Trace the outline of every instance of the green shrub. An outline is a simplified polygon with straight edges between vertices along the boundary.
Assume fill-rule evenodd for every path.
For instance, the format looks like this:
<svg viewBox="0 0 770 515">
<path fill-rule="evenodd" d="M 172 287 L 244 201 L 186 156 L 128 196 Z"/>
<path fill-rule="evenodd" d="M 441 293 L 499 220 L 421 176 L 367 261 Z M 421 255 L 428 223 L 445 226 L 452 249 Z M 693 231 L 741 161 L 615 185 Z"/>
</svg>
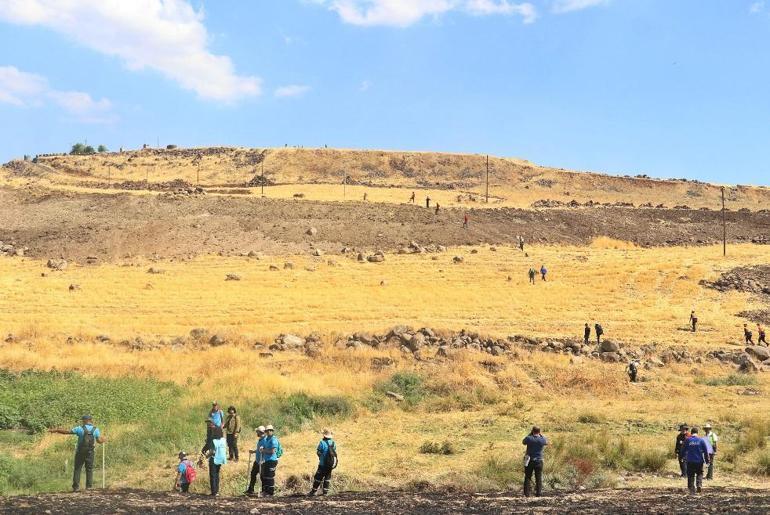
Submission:
<svg viewBox="0 0 770 515">
<path fill-rule="evenodd" d="M 247 403 L 238 410 L 244 418 L 245 423 L 252 426 L 271 424 L 280 432 L 287 432 L 299 430 L 303 424 L 318 417 L 326 417 L 347 418 L 353 411 L 353 405 L 347 398 L 336 396 L 311 396 L 304 393 L 296 393 L 287 396 L 256 404 Z M 203 414 L 206 408 L 201 407 Z"/>
<path fill-rule="evenodd" d="M 577 418 L 577 422 L 585 424 L 598 424 L 604 421 L 603 417 L 595 413 L 590 412 L 586 412 L 581 414 Z"/>
<path fill-rule="evenodd" d="M 419 447 L 419 452 L 423 454 L 429 454 L 452 455 L 457 453 L 456 449 L 452 443 L 448 441 L 445 441 L 441 444 L 431 441 L 426 441 Z"/>
<path fill-rule="evenodd" d="M 749 386 L 757 384 L 757 381 L 755 376 L 748 374 L 731 374 L 725 377 L 707 377 L 699 376 L 695 378 L 694 383 L 709 386 Z"/>
<path fill-rule="evenodd" d="M 641 472 L 649 472 L 654 473 L 662 471 L 665 468 L 670 454 L 663 450 L 657 449 L 643 448 L 645 449 L 631 449 L 627 456 L 627 469 L 632 471 Z"/>
<path fill-rule="evenodd" d="M 770 421 L 762 419 L 750 419 L 742 424 L 741 429 L 736 442 L 734 446 L 735 450 L 741 454 L 745 454 L 756 449 L 762 449 L 766 447 L 768 435 L 770 437 Z"/>
<path fill-rule="evenodd" d="M 483 479 L 490 481 L 496 488 L 505 490 L 513 488 L 521 484 L 523 477 L 523 462 L 520 460 L 516 460 L 508 458 L 493 457 L 486 460 L 481 466 L 478 475 Z"/>
<path fill-rule="evenodd" d="M 770 476 L 770 451 L 764 451 L 759 454 L 757 458 L 757 462 L 754 468 L 754 471 L 759 474 L 766 476 Z"/>
<path fill-rule="evenodd" d="M 380 382 L 375 385 L 375 390 L 383 394 L 389 391 L 400 394 L 404 399 L 404 404 L 408 407 L 412 407 L 418 404 L 427 394 L 422 376 L 412 372 L 397 372 L 391 376 L 388 380 Z"/>
</svg>

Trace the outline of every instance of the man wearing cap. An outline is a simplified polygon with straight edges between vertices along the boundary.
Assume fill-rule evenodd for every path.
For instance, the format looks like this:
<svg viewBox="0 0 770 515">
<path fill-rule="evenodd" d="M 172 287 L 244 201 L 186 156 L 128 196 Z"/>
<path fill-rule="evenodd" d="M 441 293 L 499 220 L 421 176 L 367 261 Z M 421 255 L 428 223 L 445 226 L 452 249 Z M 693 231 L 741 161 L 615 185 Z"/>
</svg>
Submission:
<svg viewBox="0 0 770 515">
<path fill-rule="evenodd" d="M 219 405 L 217 401 L 213 401 L 211 410 L 209 414 L 209 418 L 216 427 L 223 427 L 224 421 L 224 414 Z"/>
<path fill-rule="evenodd" d="M 262 487 L 261 496 L 273 496 L 275 492 L 275 476 L 279 458 L 282 453 L 280 442 L 274 434 L 274 429 L 272 425 L 265 426 L 265 434 L 258 443 L 258 449 L 262 462 L 260 472 Z"/>
<path fill-rule="evenodd" d="M 91 416 L 87 414 L 82 416 L 82 424 L 70 430 L 59 428 L 49 429 L 48 433 L 65 434 L 72 434 L 77 435 L 78 439 L 74 462 L 73 480 L 72 487 L 73 491 L 78 491 L 80 487 L 80 483 L 81 471 L 84 465 L 86 470 L 86 489 L 91 489 L 93 486 L 93 466 L 95 450 L 95 443 L 102 443 L 106 442 L 106 437 L 102 437 L 99 429 L 95 427 Z"/>
<path fill-rule="evenodd" d="M 183 493 L 189 492 L 190 483 L 188 481 L 188 475 L 187 473 L 188 467 L 194 467 L 191 461 L 187 458 L 187 454 L 182 450 L 178 455 L 178 457 L 180 462 L 177 468 L 176 488 L 178 488 Z"/>
<path fill-rule="evenodd" d="M 706 478 L 708 480 L 712 480 L 713 478 L 714 459 L 717 451 L 717 444 L 719 439 L 716 433 L 713 432 L 711 424 L 707 423 L 704 427 L 705 434 L 703 438 L 706 442 L 709 449 L 709 460 Z"/>
<path fill-rule="evenodd" d="M 709 464 L 709 459 L 708 448 L 705 439 L 699 437 L 697 427 L 692 427 L 690 436 L 685 442 L 680 451 L 680 458 L 686 461 L 688 484 L 688 489 L 691 494 L 700 493 L 702 488 L 703 468 L 704 463 Z"/>
<path fill-rule="evenodd" d="M 322 495 L 328 495 L 333 470 L 336 466 L 337 462 L 336 445 L 333 439 L 332 431 L 328 429 L 324 429 L 322 433 L 322 438 L 317 447 L 317 454 L 319 458 L 319 464 L 315 474 L 312 488 L 308 495 L 311 496 L 315 495 L 319 487 L 323 482 Z"/>
<path fill-rule="evenodd" d="M 540 497 L 542 493 L 543 452 L 544 447 L 548 444 L 547 439 L 542 435 L 539 427 L 536 426 L 532 428 L 531 433 L 524 438 L 522 444 L 527 447 L 524 460 L 525 469 L 524 490 L 524 495 L 528 497 L 530 494 L 532 476 L 534 471 L 536 487 L 535 496 Z"/>
<path fill-rule="evenodd" d="M 254 462 L 251 468 L 249 484 L 244 494 L 250 496 L 254 495 L 254 489 L 257 477 L 259 475 L 260 469 L 262 463 L 261 456 L 259 452 L 260 443 L 265 433 L 265 427 L 261 425 L 255 429 L 258 439 L 255 449 L 249 450 L 249 454 L 255 454 Z"/>
<path fill-rule="evenodd" d="M 679 427 L 679 433 L 677 434 L 675 446 L 675 456 L 678 460 L 680 465 L 681 477 L 683 478 L 687 476 L 687 463 L 685 459 L 681 456 L 681 451 L 686 441 L 690 435 L 688 431 L 689 429 L 686 424 L 681 424 Z"/>
</svg>

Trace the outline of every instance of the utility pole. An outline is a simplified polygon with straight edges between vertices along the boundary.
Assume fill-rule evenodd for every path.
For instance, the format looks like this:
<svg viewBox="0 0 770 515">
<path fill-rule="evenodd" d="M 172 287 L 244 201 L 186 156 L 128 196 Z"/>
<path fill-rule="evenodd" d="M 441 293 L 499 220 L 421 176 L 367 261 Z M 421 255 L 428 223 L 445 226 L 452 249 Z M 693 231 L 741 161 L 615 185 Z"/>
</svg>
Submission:
<svg viewBox="0 0 770 515">
<path fill-rule="evenodd" d="M 261 163 L 261 196 L 263 197 L 265 196 L 264 191 L 265 180 L 264 175 L 264 157 Z"/>
<path fill-rule="evenodd" d="M 722 212 L 723 237 L 723 256 L 726 256 L 726 221 L 725 198 L 725 189 L 723 185 L 721 188 Z"/>
<path fill-rule="evenodd" d="M 489 201 L 489 157 L 487 154 L 486 159 L 486 203 L 490 202 Z"/>
<path fill-rule="evenodd" d="M 346 191 L 347 175 L 343 173 L 343 199 L 346 199 Z"/>
</svg>

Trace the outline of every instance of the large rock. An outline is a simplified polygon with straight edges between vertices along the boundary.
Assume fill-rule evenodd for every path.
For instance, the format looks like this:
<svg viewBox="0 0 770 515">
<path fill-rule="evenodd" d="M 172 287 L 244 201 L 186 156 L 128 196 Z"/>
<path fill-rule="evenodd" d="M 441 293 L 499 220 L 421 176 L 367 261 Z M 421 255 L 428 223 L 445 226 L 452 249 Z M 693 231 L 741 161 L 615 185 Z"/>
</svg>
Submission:
<svg viewBox="0 0 770 515">
<path fill-rule="evenodd" d="M 405 343 L 407 347 L 408 347 L 410 351 L 415 352 L 419 351 L 423 347 L 424 347 L 426 343 L 426 339 L 423 334 L 418 332 L 414 334 L 408 343 Z M 402 334 L 402 341 L 404 338 Z"/>
<path fill-rule="evenodd" d="M 738 368 L 738 371 L 742 373 L 754 373 L 762 371 L 762 366 L 759 364 L 747 354 L 743 354 Z"/>
<path fill-rule="evenodd" d="M 603 352 L 600 354 L 600 358 L 602 361 L 614 363 L 620 362 L 621 360 L 620 355 L 615 352 Z"/>
<path fill-rule="evenodd" d="M 225 345 L 227 341 L 223 336 L 216 334 L 209 339 L 209 345 L 213 346 L 213 347 Z"/>
<path fill-rule="evenodd" d="M 603 340 L 600 345 L 600 352 L 611 352 L 616 353 L 620 351 L 620 348 L 618 344 L 612 341 L 608 340 Z"/>
<path fill-rule="evenodd" d="M 314 227 L 310 227 L 306 232 L 307 235 L 311 236 L 315 236 L 317 233 L 317 229 Z"/>
<path fill-rule="evenodd" d="M 385 259 L 383 254 L 375 254 L 374 255 L 368 256 L 367 259 L 369 262 L 376 263 L 384 262 Z"/>
<path fill-rule="evenodd" d="M 770 350 L 769 348 L 757 345 L 752 346 L 747 346 L 744 351 L 752 357 L 757 359 L 763 361 L 770 359 Z"/>
<path fill-rule="evenodd" d="M 66 260 L 62 259 L 49 259 L 46 266 L 50 269 L 58 271 L 62 271 L 66 269 L 68 264 Z"/>
<path fill-rule="evenodd" d="M 280 337 L 281 342 L 288 348 L 296 348 L 301 347 L 305 345 L 305 339 L 295 335 L 287 334 Z"/>
</svg>

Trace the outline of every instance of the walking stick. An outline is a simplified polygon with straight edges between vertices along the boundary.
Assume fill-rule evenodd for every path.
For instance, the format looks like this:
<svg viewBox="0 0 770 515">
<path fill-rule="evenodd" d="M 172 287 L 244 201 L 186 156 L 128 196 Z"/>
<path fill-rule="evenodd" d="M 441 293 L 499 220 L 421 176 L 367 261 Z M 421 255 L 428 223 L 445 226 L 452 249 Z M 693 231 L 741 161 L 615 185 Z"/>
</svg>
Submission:
<svg viewBox="0 0 770 515">
<path fill-rule="evenodd" d="M 106 442 L 102 443 L 102 489 L 106 489 L 105 468 L 105 462 L 106 446 Z"/>
</svg>

